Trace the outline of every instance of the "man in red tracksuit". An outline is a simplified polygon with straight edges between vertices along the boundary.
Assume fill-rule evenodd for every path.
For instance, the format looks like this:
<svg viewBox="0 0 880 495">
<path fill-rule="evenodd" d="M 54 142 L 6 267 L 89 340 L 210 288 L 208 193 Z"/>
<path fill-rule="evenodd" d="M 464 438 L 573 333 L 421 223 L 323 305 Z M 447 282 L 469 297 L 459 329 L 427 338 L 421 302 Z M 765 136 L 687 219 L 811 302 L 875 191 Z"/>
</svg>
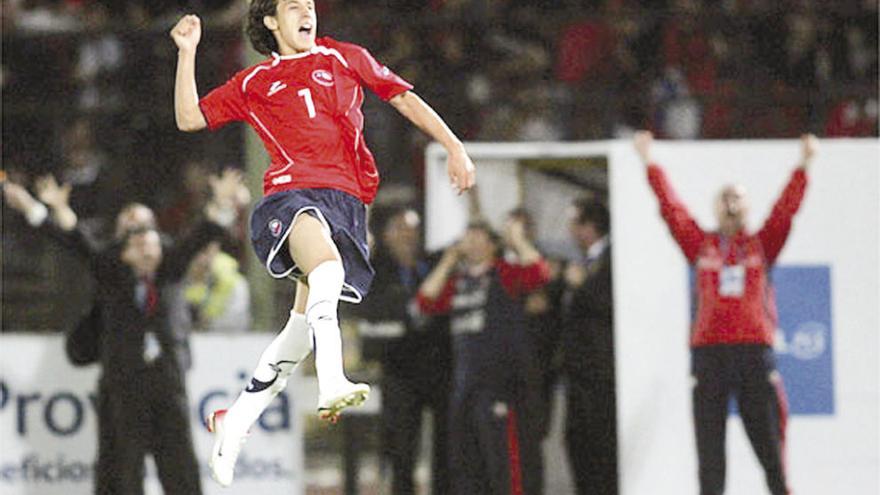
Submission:
<svg viewBox="0 0 880 495">
<path fill-rule="evenodd" d="M 773 208 L 771 215 L 757 233 L 748 233 L 745 227 L 747 203 L 742 186 L 726 186 L 721 189 L 715 205 L 720 228 L 715 232 L 707 232 L 700 228 L 676 195 L 661 168 L 652 161 L 650 152 L 653 138 L 649 132 L 639 132 L 635 138 L 635 147 L 646 167 L 649 182 L 659 201 L 661 214 L 688 261 L 696 270 L 696 309 L 691 331 L 693 402 L 701 495 L 718 495 L 723 493 L 725 480 L 725 430 L 730 395 L 736 397 L 741 418 L 749 439 L 764 470 L 768 487 L 773 495 L 789 494 L 784 466 L 784 446 L 787 409 L 781 378 L 776 370 L 772 345 L 777 322 L 773 288 L 769 274 L 789 234 L 792 220 L 802 201 L 807 182 L 807 168 L 815 153 L 816 137 L 802 136 L 802 159 Z"/>
</svg>

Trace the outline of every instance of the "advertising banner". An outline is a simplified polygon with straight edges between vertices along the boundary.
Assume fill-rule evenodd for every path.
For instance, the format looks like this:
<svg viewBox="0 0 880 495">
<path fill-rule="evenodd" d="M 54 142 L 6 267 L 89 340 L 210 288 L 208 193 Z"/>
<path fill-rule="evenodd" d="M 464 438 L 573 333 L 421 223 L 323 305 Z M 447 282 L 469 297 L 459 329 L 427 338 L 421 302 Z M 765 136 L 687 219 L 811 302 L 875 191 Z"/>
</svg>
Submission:
<svg viewBox="0 0 880 495">
<path fill-rule="evenodd" d="M 96 364 L 77 369 L 69 364 L 65 355 L 63 337 L 58 335 L 1 334 L 0 339 L 0 495 L 83 495 L 92 493 L 93 468 L 97 443 L 96 386 L 100 371 Z M 210 478 L 206 467 L 213 440 L 203 425 L 203 418 L 215 409 L 228 407 L 243 387 L 255 361 L 271 339 L 272 335 L 194 335 L 191 339 L 194 366 L 187 376 L 191 423 L 195 450 L 201 467 L 203 494 L 304 493 L 302 429 L 292 393 L 300 378 L 291 378 L 287 393 L 280 394 L 254 427 L 237 465 L 235 482 L 230 489 L 223 489 Z M 161 494 L 154 462 L 148 457 L 145 483 L 147 494 Z"/>
</svg>

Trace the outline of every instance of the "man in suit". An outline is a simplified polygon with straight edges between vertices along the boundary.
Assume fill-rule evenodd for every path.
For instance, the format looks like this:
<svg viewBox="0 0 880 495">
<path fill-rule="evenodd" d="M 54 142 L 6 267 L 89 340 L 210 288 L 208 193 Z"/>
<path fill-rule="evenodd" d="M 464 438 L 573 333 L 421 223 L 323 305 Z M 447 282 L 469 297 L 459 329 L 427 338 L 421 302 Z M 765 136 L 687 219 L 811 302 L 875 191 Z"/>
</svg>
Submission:
<svg viewBox="0 0 880 495">
<path fill-rule="evenodd" d="M 573 203 L 570 226 L 570 233 L 583 254 L 582 259 L 570 263 L 564 273 L 565 288 L 561 301 L 563 324 L 562 346 L 563 370 L 567 383 L 566 446 L 578 494 L 616 495 L 618 491 L 615 378 L 614 364 L 611 254 L 609 234 L 610 220 L 608 210 L 602 202 L 591 199 L 579 199 Z"/>
<path fill-rule="evenodd" d="M 95 302 L 89 313 L 67 337 L 67 354 L 78 365 L 100 362 L 102 369 L 98 390 L 99 439 L 94 489 L 96 494 L 143 494 L 144 456 L 150 452 L 154 457 L 163 491 L 168 494 L 197 495 L 201 493 L 199 468 L 192 445 L 184 371 L 190 366 L 186 336 L 171 322 L 172 307 L 182 301 L 174 287 L 195 255 L 209 243 L 225 238 L 225 228 L 234 223 L 240 174 L 228 171 L 221 177 L 212 177 L 213 197 L 205 207 L 205 219 L 197 224 L 188 235 L 173 244 L 164 244 L 156 227 L 152 209 L 134 202 L 118 213 L 115 237 L 106 247 L 99 247 L 88 239 L 77 226 L 77 217 L 68 204 L 69 186 L 57 186 L 53 179 L 43 179 L 36 184 L 40 203 L 18 184 L 8 183 L 4 186 L 7 203 L 24 214 L 32 226 L 44 228 L 50 236 L 82 257 L 88 264 L 96 282 Z"/>
</svg>

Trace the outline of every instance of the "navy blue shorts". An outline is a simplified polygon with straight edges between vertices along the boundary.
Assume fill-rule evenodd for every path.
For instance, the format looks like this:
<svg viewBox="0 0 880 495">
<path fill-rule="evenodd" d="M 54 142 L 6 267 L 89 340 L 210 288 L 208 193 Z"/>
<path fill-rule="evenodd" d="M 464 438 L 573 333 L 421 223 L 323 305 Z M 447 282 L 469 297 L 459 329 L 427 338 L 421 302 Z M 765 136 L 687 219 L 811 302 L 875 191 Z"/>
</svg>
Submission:
<svg viewBox="0 0 880 495">
<path fill-rule="evenodd" d="M 266 197 L 257 203 L 251 217 L 251 242 L 258 257 L 273 277 L 297 279 L 305 276 L 291 258 L 286 242 L 296 218 L 303 213 L 310 214 L 319 220 L 331 232 L 331 237 L 341 256 L 345 274 L 345 279 L 340 299 L 348 302 L 359 303 L 368 292 L 375 272 L 369 261 L 369 248 L 367 242 L 366 207 L 359 199 L 349 194 L 331 189 L 303 189 L 283 191 Z"/>
</svg>

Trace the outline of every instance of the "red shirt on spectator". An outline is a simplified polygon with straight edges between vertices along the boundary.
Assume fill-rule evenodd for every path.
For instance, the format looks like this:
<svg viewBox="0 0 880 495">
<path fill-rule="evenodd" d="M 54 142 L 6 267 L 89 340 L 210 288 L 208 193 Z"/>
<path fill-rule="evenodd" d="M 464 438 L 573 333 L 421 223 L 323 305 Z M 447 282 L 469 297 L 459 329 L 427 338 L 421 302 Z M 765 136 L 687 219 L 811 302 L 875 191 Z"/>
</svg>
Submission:
<svg viewBox="0 0 880 495">
<path fill-rule="evenodd" d="M 367 50 L 359 46 L 324 37 L 317 39 L 315 48 L 305 53 L 282 56 L 274 54 L 272 59 L 241 71 L 223 85 L 215 89 L 200 101 L 200 107 L 211 130 L 233 121 L 244 121 L 250 124 L 260 137 L 271 159 L 270 165 L 264 175 L 264 194 L 268 195 L 289 189 L 326 188 L 339 190 L 354 195 L 369 204 L 374 199 L 379 182 L 375 161 L 363 138 L 363 115 L 361 108 L 364 98 L 362 86 L 366 86 L 385 101 L 413 88 L 410 84 L 376 61 Z"/>
<path fill-rule="evenodd" d="M 576 84 L 586 79 L 603 76 L 610 72 L 610 54 L 614 51 L 615 39 L 614 34 L 610 27 L 603 23 L 594 21 L 585 21 L 568 26 L 561 34 L 558 44 L 558 56 L 556 70 L 557 78 L 561 81 L 572 84 Z"/>
<path fill-rule="evenodd" d="M 536 262 L 526 265 L 511 263 L 503 259 L 498 259 L 494 262 L 492 267 L 497 273 L 503 288 L 511 300 L 517 301 L 525 295 L 546 285 L 550 280 L 550 267 L 543 258 Z M 435 299 L 429 299 L 419 292 L 416 298 L 419 308 L 423 314 L 441 314 L 448 313 L 452 308 L 458 277 L 452 274 L 441 292 Z"/>
</svg>

